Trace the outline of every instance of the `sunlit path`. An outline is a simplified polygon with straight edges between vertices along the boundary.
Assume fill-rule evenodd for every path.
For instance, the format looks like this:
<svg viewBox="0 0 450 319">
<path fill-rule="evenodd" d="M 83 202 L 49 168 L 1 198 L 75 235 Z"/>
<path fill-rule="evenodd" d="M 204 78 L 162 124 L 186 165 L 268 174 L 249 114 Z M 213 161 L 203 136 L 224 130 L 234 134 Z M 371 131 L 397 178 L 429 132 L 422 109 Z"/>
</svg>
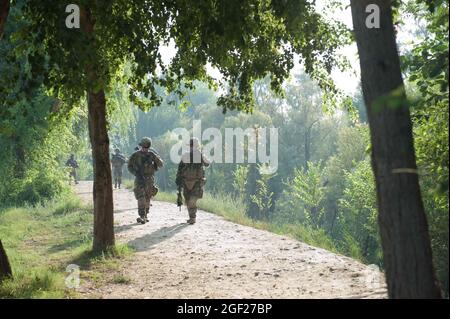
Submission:
<svg viewBox="0 0 450 319">
<path fill-rule="evenodd" d="M 382 277 L 377 271 L 352 259 L 310 246 L 293 239 L 229 222 L 216 215 L 199 211 L 197 224 L 192 226 L 186 224 L 187 213 L 184 208 L 180 213 L 175 204 L 163 202 L 153 202 L 150 217 L 150 222 L 144 225 L 137 224 L 136 203 L 132 192 L 123 189 L 114 191 L 114 195 L 116 235 L 119 242 L 127 243 L 136 249 L 136 253 L 131 260 L 126 262 L 117 272 L 131 280 L 127 285 L 110 283 L 94 289 L 89 282 L 84 281 L 80 290 L 84 297 L 119 298 L 381 298 L 385 297 L 385 287 L 379 287 L 377 280 L 383 282 Z M 85 201 L 91 201 L 89 191 L 92 187 L 91 182 L 81 182 L 75 189 Z"/>
</svg>

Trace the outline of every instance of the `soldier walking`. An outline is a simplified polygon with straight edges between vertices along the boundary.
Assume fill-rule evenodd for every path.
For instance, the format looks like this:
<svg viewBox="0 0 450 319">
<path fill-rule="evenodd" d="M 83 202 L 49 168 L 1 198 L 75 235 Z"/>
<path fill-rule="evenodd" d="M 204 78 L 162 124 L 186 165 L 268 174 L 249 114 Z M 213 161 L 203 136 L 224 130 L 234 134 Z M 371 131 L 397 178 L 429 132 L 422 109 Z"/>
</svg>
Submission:
<svg viewBox="0 0 450 319">
<path fill-rule="evenodd" d="M 198 139 L 194 138 L 190 140 L 190 150 L 182 155 L 178 168 L 176 179 L 176 184 L 179 191 L 182 189 L 189 216 L 187 223 L 191 224 L 195 224 L 196 220 L 197 206 L 197 200 L 203 197 L 203 188 L 206 182 L 204 167 L 208 167 L 210 164 L 209 160 L 201 153 L 200 147 Z"/>
<path fill-rule="evenodd" d="M 114 186 L 114 188 L 121 188 L 122 176 L 122 168 L 124 164 L 125 164 L 127 160 L 125 156 L 121 153 L 119 148 L 116 148 L 114 154 L 112 155 L 111 162 L 113 170 Z"/>
<path fill-rule="evenodd" d="M 76 169 L 80 167 L 75 159 L 75 158 L 74 154 L 71 154 L 69 159 L 67 160 L 66 165 L 66 166 L 70 167 L 69 180 L 69 185 L 71 184 L 72 176 L 76 185 L 77 184 L 78 184 L 77 176 L 77 172 Z"/>
<path fill-rule="evenodd" d="M 135 198 L 138 200 L 138 211 L 139 217 L 137 218 L 137 222 L 143 224 L 149 221 L 148 216 L 150 205 L 150 199 L 157 194 L 158 190 L 154 182 L 154 173 L 163 166 L 163 160 L 152 150 L 150 148 L 152 142 L 150 138 L 144 137 L 139 144 L 141 148 L 132 154 L 128 162 L 128 169 L 131 174 L 135 176 L 134 189 Z"/>
</svg>

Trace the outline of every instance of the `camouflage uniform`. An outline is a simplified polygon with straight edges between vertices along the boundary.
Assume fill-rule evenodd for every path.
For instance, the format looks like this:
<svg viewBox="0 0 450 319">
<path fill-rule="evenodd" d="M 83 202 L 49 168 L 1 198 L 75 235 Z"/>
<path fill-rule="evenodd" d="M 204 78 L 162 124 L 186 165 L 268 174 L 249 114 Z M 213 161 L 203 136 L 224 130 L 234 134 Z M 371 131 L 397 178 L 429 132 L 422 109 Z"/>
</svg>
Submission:
<svg viewBox="0 0 450 319">
<path fill-rule="evenodd" d="M 70 158 L 67 160 L 66 165 L 66 166 L 70 167 L 69 180 L 69 184 L 71 184 L 72 176 L 76 185 L 77 183 L 78 185 L 77 174 L 76 169 L 80 167 L 75 159 L 73 154 L 71 154 Z"/>
<path fill-rule="evenodd" d="M 188 223 L 193 224 L 196 222 L 197 200 L 203 197 L 203 188 L 206 182 L 204 167 L 208 167 L 210 163 L 208 159 L 203 155 L 199 149 L 198 143 L 195 139 L 191 141 L 191 148 L 190 152 L 184 153 L 179 164 L 176 179 L 176 184 L 178 187 L 183 189 L 183 194 L 189 215 Z"/>
<path fill-rule="evenodd" d="M 115 149 L 115 154 L 112 155 L 111 162 L 113 170 L 114 186 L 116 188 L 118 187 L 120 190 L 122 179 L 122 168 L 124 164 L 125 164 L 127 159 L 126 158 L 123 154 L 121 154 L 119 149 Z"/>
<path fill-rule="evenodd" d="M 155 196 L 158 190 L 154 184 L 154 172 L 163 166 L 163 161 L 154 151 L 148 150 L 151 144 L 151 140 L 148 138 L 143 138 L 141 143 L 142 149 L 133 153 L 128 162 L 128 171 L 135 176 L 134 189 L 135 198 L 138 200 L 138 210 L 139 218 L 136 220 L 140 223 L 145 223 L 148 219 L 147 215 L 149 214 L 150 202 L 151 197 Z"/>
</svg>

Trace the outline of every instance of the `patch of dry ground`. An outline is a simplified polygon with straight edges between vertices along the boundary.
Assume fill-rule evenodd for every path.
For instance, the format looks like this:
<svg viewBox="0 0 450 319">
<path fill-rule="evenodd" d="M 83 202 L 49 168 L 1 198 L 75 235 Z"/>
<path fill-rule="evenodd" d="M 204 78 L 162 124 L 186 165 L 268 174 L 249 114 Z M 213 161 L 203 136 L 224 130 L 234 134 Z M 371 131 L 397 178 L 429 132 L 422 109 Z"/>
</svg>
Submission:
<svg viewBox="0 0 450 319">
<path fill-rule="evenodd" d="M 350 258 L 308 245 L 293 239 L 253 228 L 232 223 L 219 216 L 202 211 L 198 211 L 197 224 L 193 225 L 186 224 L 187 212 L 184 207 L 180 213 L 175 204 L 164 202 L 153 202 L 150 214 L 150 222 L 144 225 L 136 223 L 137 205 L 132 192 L 125 189 L 114 190 L 116 237 L 119 242 L 127 243 L 137 251 L 134 255 L 123 262 L 113 275 L 125 280 L 111 280 L 96 288 L 87 280 L 83 280 L 79 291 L 84 298 L 300 298 L 386 298 L 386 289 L 383 276 L 378 270 Z M 81 182 L 76 187 L 77 194 L 86 202 L 92 201 L 92 182 Z"/>
</svg>

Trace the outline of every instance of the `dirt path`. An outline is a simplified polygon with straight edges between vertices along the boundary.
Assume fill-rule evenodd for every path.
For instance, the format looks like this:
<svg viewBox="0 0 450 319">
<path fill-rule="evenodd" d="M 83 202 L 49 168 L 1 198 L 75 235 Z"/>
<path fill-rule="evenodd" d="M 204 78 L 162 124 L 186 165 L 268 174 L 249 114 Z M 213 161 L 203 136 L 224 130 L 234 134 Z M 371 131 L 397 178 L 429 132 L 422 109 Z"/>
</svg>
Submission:
<svg viewBox="0 0 450 319">
<path fill-rule="evenodd" d="M 119 242 L 127 243 L 137 250 L 132 258 L 124 263 L 123 268 L 118 271 L 130 281 L 126 285 L 112 282 L 96 289 L 88 288 L 89 283 L 83 282 L 80 291 L 84 297 L 117 298 L 385 298 L 386 292 L 383 277 L 377 270 L 349 258 L 316 248 L 290 238 L 226 221 L 222 217 L 202 211 L 198 211 L 197 224 L 191 226 L 186 224 L 187 214 L 186 207 L 180 213 L 175 204 L 163 202 L 153 202 L 150 214 L 150 222 L 144 225 L 136 224 L 137 205 L 132 192 L 125 190 L 114 190 L 116 237 Z M 76 188 L 76 192 L 87 202 L 92 201 L 92 182 L 81 182 Z"/>
</svg>

